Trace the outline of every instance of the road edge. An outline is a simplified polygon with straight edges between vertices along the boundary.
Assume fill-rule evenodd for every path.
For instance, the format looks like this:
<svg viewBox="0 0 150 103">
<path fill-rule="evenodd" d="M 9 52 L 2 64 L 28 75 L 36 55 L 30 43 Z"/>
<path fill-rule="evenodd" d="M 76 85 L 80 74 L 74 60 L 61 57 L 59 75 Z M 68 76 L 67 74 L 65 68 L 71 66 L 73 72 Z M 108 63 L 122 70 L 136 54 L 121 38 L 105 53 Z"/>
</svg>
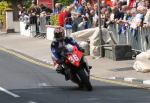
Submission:
<svg viewBox="0 0 150 103">
<path fill-rule="evenodd" d="M 10 49 L 0 46 L 0 50 L 1 50 L 15 56 L 22 59 L 31 63 L 35 63 L 34 64 L 48 68 L 52 68 L 53 66 L 53 64 L 51 63 L 47 63 L 44 61 L 42 61 L 33 57 L 30 56 L 22 53 L 15 50 Z"/>
<path fill-rule="evenodd" d="M 95 80 L 98 80 L 103 82 L 116 84 L 120 85 L 133 87 L 137 88 L 150 89 L 150 80 L 144 80 L 133 78 L 116 77 L 109 77 L 107 78 L 99 77 L 92 75 L 91 74 L 91 78 Z M 10 49 L 0 46 L 0 50 L 1 50 L 17 57 L 24 60 L 37 65 L 45 67 L 49 69 L 52 69 L 53 68 L 53 64 L 51 63 L 47 63 L 45 62 L 30 56 L 19 52 L 14 50 Z"/>
</svg>

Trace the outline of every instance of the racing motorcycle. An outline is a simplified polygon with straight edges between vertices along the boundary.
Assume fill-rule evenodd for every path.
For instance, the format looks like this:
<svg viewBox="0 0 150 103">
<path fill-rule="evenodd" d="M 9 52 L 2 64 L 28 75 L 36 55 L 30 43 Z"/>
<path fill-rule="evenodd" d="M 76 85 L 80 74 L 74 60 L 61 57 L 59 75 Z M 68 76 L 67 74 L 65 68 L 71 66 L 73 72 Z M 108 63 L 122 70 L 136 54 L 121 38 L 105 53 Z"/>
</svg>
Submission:
<svg viewBox="0 0 150 103">
<path fill-rule="evenodd" d="M 63 74 L 66 76 L 67 76 L 67 80 L 70 80 L 78 85 L 80 89 L 81 88 L 86 89 L 86 90 L 91 91 L 93 89 L 90 81 L 90 70 L 85 62 L 86 62 L 84 58 L 84 53 L 79 50 L 78 49 L 76 46 L 69 44 L 65 46 L 63 50 L 62 48 L 62 52 L 61 55 L 63 59 L 63 62 L 61 66 L 63 68 L 64 72 Z"/>
</svg>

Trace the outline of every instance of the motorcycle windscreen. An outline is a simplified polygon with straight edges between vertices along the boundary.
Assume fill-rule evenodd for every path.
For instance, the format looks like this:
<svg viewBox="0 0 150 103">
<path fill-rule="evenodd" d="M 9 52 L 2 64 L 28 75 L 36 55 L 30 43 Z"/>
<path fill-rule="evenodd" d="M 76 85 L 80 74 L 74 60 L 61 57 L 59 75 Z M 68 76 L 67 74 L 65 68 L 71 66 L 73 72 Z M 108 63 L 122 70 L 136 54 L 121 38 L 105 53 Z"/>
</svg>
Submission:
<svg viewBox="0 0 150 103">
<path fill-rule="evenodd" d="M 80 65 L 80 61 L 83 55 L 83 53 L 78 50 L 74 50 L 72 54 L 68 55 L 68 59 L 74 66 L 79 67 Z"/>
</svg>

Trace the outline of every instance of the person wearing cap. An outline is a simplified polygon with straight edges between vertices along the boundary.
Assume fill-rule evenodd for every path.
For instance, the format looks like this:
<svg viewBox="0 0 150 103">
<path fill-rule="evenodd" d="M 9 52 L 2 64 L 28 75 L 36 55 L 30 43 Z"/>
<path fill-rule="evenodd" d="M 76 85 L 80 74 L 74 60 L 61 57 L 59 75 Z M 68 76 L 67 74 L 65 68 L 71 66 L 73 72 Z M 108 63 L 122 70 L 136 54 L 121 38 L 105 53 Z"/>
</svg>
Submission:
<svg viewBox="0 0 150 103">
<path fill-rule="evenodd" d="M 146 12 L 146 8 L 143 6 L 138 6 L 137 9 L 137 13 L 133 19 L 131 24 L 131 28 L 136 29 L 137 29 L 137 27 L 141 26 L 142 23 L 144 19 L 144 16 Z"/>
<path fill-rule="evenodd" d="M 144 20 L 144 25 L 142 26 L 147 27 L 149 27 L 150 25 L 150 1 L 146 0 L 148 1 L 145 1 L 145 3 L 147 10 Z"/>
</svg>

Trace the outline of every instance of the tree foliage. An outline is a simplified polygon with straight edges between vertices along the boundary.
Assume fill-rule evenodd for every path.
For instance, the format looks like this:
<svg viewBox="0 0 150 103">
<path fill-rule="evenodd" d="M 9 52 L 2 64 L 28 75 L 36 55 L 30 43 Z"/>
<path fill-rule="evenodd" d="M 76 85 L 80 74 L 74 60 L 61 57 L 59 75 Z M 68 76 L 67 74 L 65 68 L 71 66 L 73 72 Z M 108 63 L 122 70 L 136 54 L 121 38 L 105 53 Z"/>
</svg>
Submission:
<svg viewBox="0 0 150 103">
<path fill-rule="evenodd" d="M 5 17 L 5 11 L 9 6 L 9 4 L 5 1 L 1 1 L 0 4 L 0 21 L 4 21 Z"/>
<path fill-rule="evenodd" d="M 26 8 L 29 8 L 31 5 L 31 0 L 22 0 L 22 2 Z"/>
<path fill-rule="evenodd" d="M 0 0 L 3 1 L 8 2 L 8 3 L 13 5 L 16 6 L 18 4 L 23 4 L 23 7 L 24 5 L 27 9 L 31 4 L 31 1 L 33 0 Z"/>
<path fill-rule="evenodd" d="M 50 19 L 50 25 L 54 25 L 57 26 L 58 24 L 58 15 L 52 15 Z"/>
</svg>

